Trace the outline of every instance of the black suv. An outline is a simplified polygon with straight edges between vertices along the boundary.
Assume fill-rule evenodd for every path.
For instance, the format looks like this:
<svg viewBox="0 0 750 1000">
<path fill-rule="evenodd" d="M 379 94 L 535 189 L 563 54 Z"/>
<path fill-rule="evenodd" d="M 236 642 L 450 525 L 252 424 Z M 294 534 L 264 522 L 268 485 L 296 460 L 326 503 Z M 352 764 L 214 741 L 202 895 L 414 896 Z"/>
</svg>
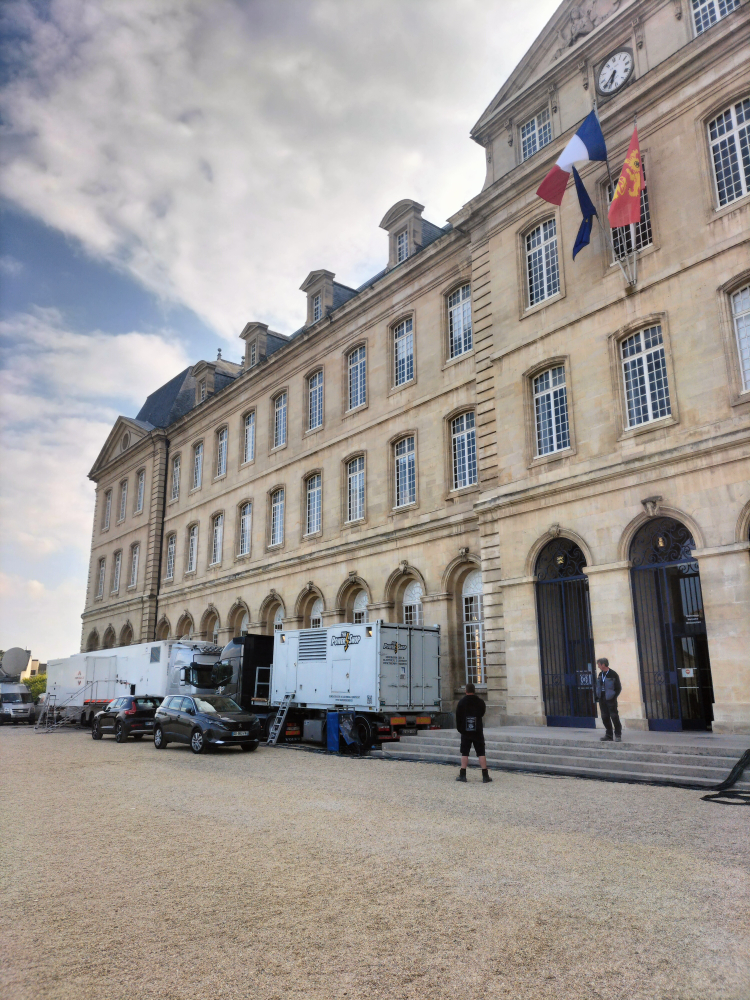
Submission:
<svg viewBox="0 0 750 1000">
<path fill-rule="evenodd" d="M 97 713 L 92 720 L 91 733 L 93 739 L 98 740 L 105 735 L 114 734 L 116 741 L 123 744 L 131 734 L 135 740 L 141 740 L 145 734 L 152 735 L 154 727 L 154 717 L 161 700 L 160 698 L 151 696 L 126 696 L 115 699 L 107 705 L 105 709 Z"/>
<path fill-rule="evenodd" d="M 190 696 L 168 696 L 156 712 L 154 731 L 154 744 L 157 749 L 163 749 L 171 741 L 188 743 L 194 753 L 199 754 L 214 746 L 239 745 L 243 751 L 255 751 L 263 732 L 258 717 L 245 711 L 229 697 L 216 695 Z"/>
</svg>

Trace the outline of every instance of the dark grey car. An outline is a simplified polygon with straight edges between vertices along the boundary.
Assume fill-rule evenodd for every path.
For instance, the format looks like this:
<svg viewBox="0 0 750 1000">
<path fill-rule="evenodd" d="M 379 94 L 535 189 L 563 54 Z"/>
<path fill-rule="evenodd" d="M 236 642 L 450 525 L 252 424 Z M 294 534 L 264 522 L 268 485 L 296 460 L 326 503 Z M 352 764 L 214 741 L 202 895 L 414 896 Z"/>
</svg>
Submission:
<svg viewBox="0 0 750 1000">
<path fill-rule="evenodd" d="M 243 709 L 230 698 L 218 695 L 183 696 L 175 695 L 166 698 L 156 712 L 154 723 L 154 744 L 157 749 L 164 749 L 170 741 L 189 744 L 194 753 L 199 754 L 214 746 L 239 746 L 245 751 L 257 750 L 262 733 L 262 727 L 257 717 Z"/>
</svg>

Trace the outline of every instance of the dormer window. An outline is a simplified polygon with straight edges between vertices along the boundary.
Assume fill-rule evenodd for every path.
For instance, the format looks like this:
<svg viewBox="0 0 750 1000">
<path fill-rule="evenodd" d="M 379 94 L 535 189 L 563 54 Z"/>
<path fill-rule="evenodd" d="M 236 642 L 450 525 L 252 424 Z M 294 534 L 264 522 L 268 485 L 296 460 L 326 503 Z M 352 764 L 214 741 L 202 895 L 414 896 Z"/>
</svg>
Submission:
<svg viewBox="0 0 750 1000">
<path fill-rule="evenodd" d="M 408 240 L 408 230 L 404 230 L 396 236 L 396 249 L 397 263 L 401 263 L 407 259 L 409 255 Z"/>
<path fill-rule="evenodd" d="M 523 125 L 520 130 L 522 159 L 525 160 L 551 141 L 552 137 L 552 125 L 549 110 L 545 108 Z"/>
<path fill-rule="evenodd" d="M 257 345 L 255 341 L 250 345 L 249 354 L 249 367 L 254 367 L 257 362 Z"/>
<path fill-rule="evenodd" d="M 200 381 L 199 386 L 199 402 L 203 402 L 205 400 L 207 391 L 206 386 L 206 379 Z"/>
<path fill-rule="evenodd" d="M 320 294 L 316 294 L 313 298 L 312 307 L 312 319 L 314 323 L 320 320 L 322 316 L 322 302 Z"/>
</svg>

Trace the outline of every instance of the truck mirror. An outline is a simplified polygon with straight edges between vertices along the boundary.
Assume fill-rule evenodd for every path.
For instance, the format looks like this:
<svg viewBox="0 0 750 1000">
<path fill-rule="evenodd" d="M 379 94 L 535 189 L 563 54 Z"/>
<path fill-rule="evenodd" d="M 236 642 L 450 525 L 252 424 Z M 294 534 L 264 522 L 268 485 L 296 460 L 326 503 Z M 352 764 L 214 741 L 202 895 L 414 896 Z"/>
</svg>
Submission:
<svg viewBox="0 0 750 1000">
<path fill-rule="evenodd" d="M 184 684 L 186 681 L 186 670 L 183 666 L 180 671 L 180 683 Z"/>
</svg>

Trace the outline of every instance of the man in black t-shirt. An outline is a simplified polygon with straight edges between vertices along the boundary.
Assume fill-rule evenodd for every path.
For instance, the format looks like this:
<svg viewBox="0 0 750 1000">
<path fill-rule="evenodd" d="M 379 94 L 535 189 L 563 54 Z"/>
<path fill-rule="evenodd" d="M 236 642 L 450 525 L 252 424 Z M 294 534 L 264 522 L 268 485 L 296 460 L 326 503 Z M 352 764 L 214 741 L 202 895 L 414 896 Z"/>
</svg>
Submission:
<svg viewBox="0 0 750 1000">
<path fill-rule="evenodd" d="M 484 702 L 475 692 L 475 684 L 469 683 L 465 687 L 466 694 L 459 702 L 456 709 L 456 727 L 461 736 L 461 769 L 456 781 L 467 782 L 466 771 L 468 764 L 468 756 L 473 744 L 479 760 L 484 783 L 491 782 L 486 761 L 482 719 L 485 713 L 486 707 Z"/>
</svg>

